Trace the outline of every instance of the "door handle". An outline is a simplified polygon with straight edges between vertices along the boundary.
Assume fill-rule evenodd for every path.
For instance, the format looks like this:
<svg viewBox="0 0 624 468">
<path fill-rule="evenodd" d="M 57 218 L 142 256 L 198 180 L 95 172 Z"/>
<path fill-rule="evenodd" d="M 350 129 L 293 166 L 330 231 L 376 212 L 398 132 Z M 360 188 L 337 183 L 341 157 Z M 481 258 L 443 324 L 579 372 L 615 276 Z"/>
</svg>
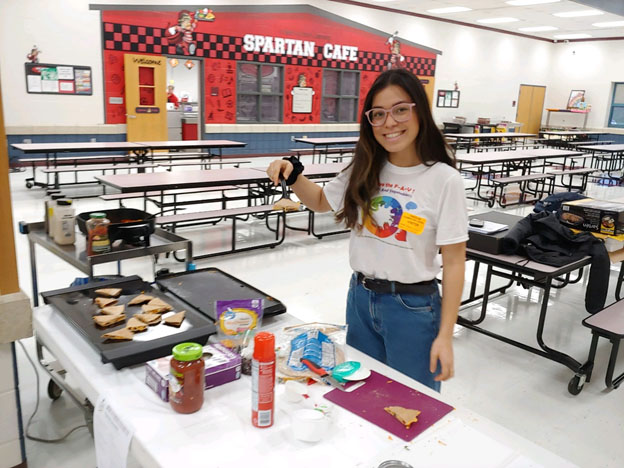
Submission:
<svg viewBox="0 0 624 468">
<path fill-rule="evenodd" d="M 137 118 L 136 115 L 126 114 L 126 117 L 129 118 Z"/>
</svg>

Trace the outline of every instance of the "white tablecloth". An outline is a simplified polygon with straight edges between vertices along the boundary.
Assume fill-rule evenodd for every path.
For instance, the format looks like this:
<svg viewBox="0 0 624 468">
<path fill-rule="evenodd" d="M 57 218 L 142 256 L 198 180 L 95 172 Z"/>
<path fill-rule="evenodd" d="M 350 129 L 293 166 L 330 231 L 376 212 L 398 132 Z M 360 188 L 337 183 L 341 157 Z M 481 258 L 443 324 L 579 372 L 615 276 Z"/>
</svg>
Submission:
<svg viewBox="0 0 624 468">
<path fill-rule="evenodd" d="M 275 423 L 271 428 L 257 429 L 251 425 L 251 379 L 245 375 L 239 380 L 206 391 L 204 407 L 196 414 L 184 415 L 176 413 L 144 384 L 144 365 L 117 370 L 110 364 L 102 364 L 98 354 L 69 324 L 56 310 L 49 306 L 41 306 L 34 310 L 34 327 L 38 341 L 51 351 L 79 389 L 94 404 L 102 395 L 110 402 L 126 424 L 135 431 L 129 451 L 131 459 L 146 467 L 272 467 L 377 467 L 383 460 L 398 459 L 409 463 L 414 467 L 452 466 L 497 467 L 526 467 L 530 466 L 569 467 L 574 465 L 537 445 L 476 414 L 461 408 L 420 384 L 349 347 L 347 358 L 361 361 L 365 365 L 393 379 L 451 404 L 457 408 L 408 444 L 374 425 L 339 407 L 332 409 L 330 429 L 319 443 L 300 442 L 292 434 L 290 414 L 296 406 L 282 398 L 284 385 L 277 385 Z M 264 322 L 270 331 L 277 331 L 296 320 L 287 314 Z M 313 400 L 323 401 L 322 394 L 331 388 L 313 384 L 309 389 Z"/>
</svg>

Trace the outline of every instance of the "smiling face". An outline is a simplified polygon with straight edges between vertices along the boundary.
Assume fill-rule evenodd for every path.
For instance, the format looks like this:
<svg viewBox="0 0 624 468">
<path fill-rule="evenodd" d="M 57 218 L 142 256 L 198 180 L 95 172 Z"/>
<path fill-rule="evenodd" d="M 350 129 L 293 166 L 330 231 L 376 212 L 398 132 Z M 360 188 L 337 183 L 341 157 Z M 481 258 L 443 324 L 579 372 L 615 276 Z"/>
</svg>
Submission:
<svg viewBox="0 0 624 468">
<path fill-rule="evenodd" d="M 419 164 L 421 161 L 416 152 L 415 140 L 419 132 L 419 123 L 413 108 L 410 108 L 410 119 L 404 122 L 397 122 L 389 112 L 385 122 L 382 126 L 372 126 L 373 134 L 378 143 L 389 153 L 389 159 L 391 163 L 401 166 L 407 166 Z M 373 99 L 372 104 L 372 108 L 382 108 L 388 111 L 397 104 L 402 103 L 411 103 L 412 99 L 404 89 L 396 85 L 390 85 L 378 92 Z"/>
</svg>

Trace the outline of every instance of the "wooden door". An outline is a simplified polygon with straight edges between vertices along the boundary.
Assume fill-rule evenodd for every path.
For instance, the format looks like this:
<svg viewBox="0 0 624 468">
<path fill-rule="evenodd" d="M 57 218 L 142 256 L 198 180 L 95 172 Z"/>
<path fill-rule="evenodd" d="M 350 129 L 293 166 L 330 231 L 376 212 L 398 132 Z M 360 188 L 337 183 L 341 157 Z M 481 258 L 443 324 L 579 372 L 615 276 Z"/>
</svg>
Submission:
<svg viewBox="0 0 624 468">
<path fill-rule="evenodd" d="M 8 174 L 9 168 L 8 149 L 3 117 L 2 94 L 0 91 L 0 221 L 0 260 L 0 295 L 5 295 L 19 292 L 18 275 L 15 247 L 14 234 L 14 228 L 12 212 L 9 177 Z"/>
<path fill-rule="evenodd" d="M 524 124 L 520 129 L 521 132 L 538 134 L 541 126 L 542 114 L 543 114 L 545 93 L 546 87 L 542 86 L 526 85 L 520 85 L 520 89 L 518 99 L 516 121 Z"/>
<path fill-rule="evenodd" d="M 167 141 L 166 84 L 166 58 L 161 56 L 126 54 L 124 58 L 126 111 L 127 123 L 127 141 Z"/>
</svg>

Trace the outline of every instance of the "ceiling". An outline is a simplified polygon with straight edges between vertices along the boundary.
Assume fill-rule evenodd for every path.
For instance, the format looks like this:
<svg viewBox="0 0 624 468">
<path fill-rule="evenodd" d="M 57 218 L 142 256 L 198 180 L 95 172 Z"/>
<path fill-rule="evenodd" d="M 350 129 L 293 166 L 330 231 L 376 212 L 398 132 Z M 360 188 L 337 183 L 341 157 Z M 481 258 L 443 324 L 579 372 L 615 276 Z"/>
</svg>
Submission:
<svg viewBox="0 0 624 468">
<path fill-rule="evenodd" d="M 548 3 L 520 6 L 509 5 L 506 0 L 368 0 L 367 2 L 343 1 L 348 3 L 375 8 L 387 9 L 401 13 L 413 14 L 482 27 L 549 40 L 556 42 L 567 40 L 571 41 L 624 38 L 624 0 L 585 0 L 579 1 L 561 0 Z M 556 13 L 575 12 L 581 10 L 596 10 L 602 13 L 592 16 L 566 17 L 553 16 Z M 433 13 L 428 10 L 448 7 L 466 7 L 472 10 L 452 13 Z M 490 19 L 503 17 L 517 19 L 517 21 L 502 23 L 483 23 L 476 20 Z M 524 31 L 519 28 L 540 27 L 550 26 L 558 29 L 546 31 Z M 616 22 L 623 22 L 617 27 L 597 27 L 595 23 Z M 569 36 L 578 34 L 589 35 L 589 37 Z"/>
</svg>

